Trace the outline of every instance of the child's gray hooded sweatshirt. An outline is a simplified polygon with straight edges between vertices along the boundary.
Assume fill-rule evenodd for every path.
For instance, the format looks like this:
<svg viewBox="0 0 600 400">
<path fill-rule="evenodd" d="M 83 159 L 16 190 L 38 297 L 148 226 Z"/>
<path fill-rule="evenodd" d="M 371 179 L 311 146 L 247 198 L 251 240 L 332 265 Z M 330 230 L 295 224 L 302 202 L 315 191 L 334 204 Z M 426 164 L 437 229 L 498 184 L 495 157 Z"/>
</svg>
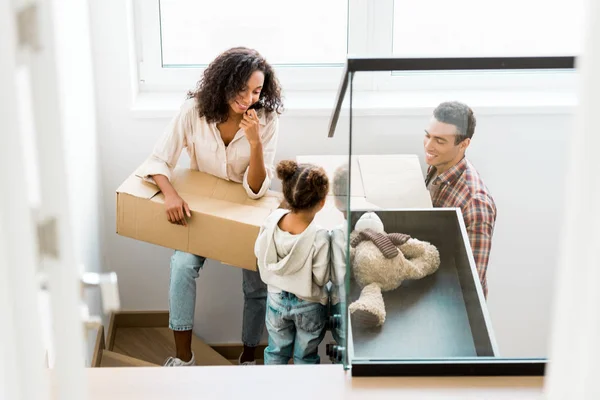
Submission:
<svg viewBox="0 0 600 400">
<path fill-rule="evenodd" d="M 267 285 L 270 293 L 277 293 L 284 291 L 291 293 L 302 299 L 327 305 L 328 295 L 325 285 L 329 280 L 329 256 L 330 240 L 328 231 L 316 225 L 314 221 L 300 234 L 294 235 L 279 229 L 278 224 L 282 217 L 291 211 L 283 209 L 277 209 L 264 222 L 260 230 L 255 246 L 255 253 L 261 278 Z"/>
</svg>

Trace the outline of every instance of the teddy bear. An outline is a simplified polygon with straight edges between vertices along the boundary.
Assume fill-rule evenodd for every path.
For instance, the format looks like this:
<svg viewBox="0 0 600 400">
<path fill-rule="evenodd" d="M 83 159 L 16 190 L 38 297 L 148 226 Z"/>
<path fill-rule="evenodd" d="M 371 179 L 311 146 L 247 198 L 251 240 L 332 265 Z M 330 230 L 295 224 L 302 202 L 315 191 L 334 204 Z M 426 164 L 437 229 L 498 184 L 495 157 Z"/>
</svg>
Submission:
<svg viewBox="0 0 600 400">
<path fill-rule="evenodd" d="M 359 298 L 348 306 L 353 323 L 365 327 L 377 327 L 384 324 L 386 316 L 385 306 L 382 292 L 394 290 L 400 286 L 403 281 L 420 279 L 432 274 L 440 267 L 440 257 L 437 248 L 429 242 L 419 240 L 405 234 L 395 233 L 387 234 L 380 218 L 373 212 L 366 212 L 357 222 L 353 231 L 350 236 L 350 259 L 353 275 L 358 285 L 362 288 Z"/>
</svg>

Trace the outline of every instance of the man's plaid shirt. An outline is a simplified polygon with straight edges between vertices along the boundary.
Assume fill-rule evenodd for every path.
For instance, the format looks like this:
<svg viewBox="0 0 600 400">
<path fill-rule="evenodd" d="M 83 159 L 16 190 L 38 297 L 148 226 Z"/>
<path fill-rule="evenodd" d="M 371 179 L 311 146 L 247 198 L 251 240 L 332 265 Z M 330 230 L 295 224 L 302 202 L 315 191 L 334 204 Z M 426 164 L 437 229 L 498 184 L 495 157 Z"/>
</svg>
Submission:
<svg viewBox="0 0 600 400">
<path fill-rule="evenodd" d="M 426 184 L 432 196 L 433 207 L 457 207 L 461 209 L 472 249 L 473 255 L 485 296 L 487 297 L 487 268 L 491 247 L 491 243 L 496 217 L 496 207 L 493 199 L 473 165 L 464 157 L 460 162 L 448 170 L 433 178 L 436 172 L 434 167 L 429 168 L 427 173 Z"/>
</svg>

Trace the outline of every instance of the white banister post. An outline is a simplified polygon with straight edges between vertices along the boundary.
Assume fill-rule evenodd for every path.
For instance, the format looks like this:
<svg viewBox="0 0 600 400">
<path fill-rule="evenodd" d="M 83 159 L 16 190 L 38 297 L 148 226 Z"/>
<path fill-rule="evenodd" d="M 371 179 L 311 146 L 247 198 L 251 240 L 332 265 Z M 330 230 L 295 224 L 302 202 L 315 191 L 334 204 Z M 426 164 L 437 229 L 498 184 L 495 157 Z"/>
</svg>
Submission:
<svg viewBox="0 0 600 400">
<path fill-rule="evenodd" d="M 88 129 L 94 129 L 93 86 L 92 64 L 89 37 L 89 17 L 87 0 L 64 1 L 58 0 L 37 0 L 37 8 L 39 40 L 43 42 L 38 51 L 33 51 L 29 60 L 31 71 L 31 84 L 37 147 L 41 189 L 41 205 L 39 209 L 39 223 L 47 229 L 43 240 L 47 245 L 41 260 L 43 271 L 47 278 L 52 314 L 52 335 L 54 351 L 53 377 L 57 400 L 84 400 L 88 397 L 85 367 L 85 343 L 81 310 L 82 302 L 82 287 L 79 267 L 80 261 L 77 257 L 71 210 L 78 198 L 69 196 L 72 170 L 77 165 L 67 165 L 69 157 L 67 139 L 76 133 L 89 134 Z"/>
<path fill-rule="evenodd" d="M 583 55 L 578 58 L 577 67 L 579 71 L 579 104 L 576 110 L 574 128 L 570 136 L 571 153 L 566 185 L 566 207 L 560 264 L 557 277 L 551 343 L 545 387 L 547 399 L 555 400 L 572 399 L 600 399 L 600 304 L 600 186 L 598 165 L 600 161 L 600 55 L 600 0 L 588 0 L 585 27 L 586 31 Z"/>
<path fill-rule="evenodd" d="M 27 67 L 19 62 L 21 52 L 17 35 L 17 9 L 14 1 L 0 0 L 0 48 L 2 52 L 0 59 L 0 134 L 2 138 L 0 149 L 0 248 L 0 314 L 3 320 L 0 336 L 0 394 L 11 400 L 50 399 L 48 375 L 45 369 L 45 354 L 42 342 L 40 315 L 38 305 L 38 287 L 36 273 L 38 264 L 35 222 L 31 213 L 30 192 L 28 185 L 23 149 L 24 128 L 21 116 L 26 108 L 31 106 L 20 94 L 22 79 L 16 79 L 27 75 L 22 69 Z"/>
</svg>

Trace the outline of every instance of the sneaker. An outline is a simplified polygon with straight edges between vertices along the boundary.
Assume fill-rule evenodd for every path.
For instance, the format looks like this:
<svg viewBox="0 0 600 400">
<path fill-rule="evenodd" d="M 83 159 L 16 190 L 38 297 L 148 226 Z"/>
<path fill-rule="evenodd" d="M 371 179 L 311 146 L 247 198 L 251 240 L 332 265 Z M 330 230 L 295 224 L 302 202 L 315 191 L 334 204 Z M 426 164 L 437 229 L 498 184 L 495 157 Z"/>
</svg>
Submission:
<svg viewBox="0 0 600 400">
<path fill-rule="evenodd" d="M 252 366 L 256 365 L 256 360 L 252 361 L 247 361 L 242 363 L 241 360 L 242 355 L 241 353 L 238 359 L 238 364 L 242 366 Z"/>
<path fill-rule="evenodd" d="M 194 366 L 195 364 L 195 357 L 193 351 L 192 353 L 192 358 L 187 362 L 185 362 L 178 358 L 174 357 L 170 357 L 165 361 L 164 366 L 167 367 L 177 367 L 190 366 Z"/>
</svg>

